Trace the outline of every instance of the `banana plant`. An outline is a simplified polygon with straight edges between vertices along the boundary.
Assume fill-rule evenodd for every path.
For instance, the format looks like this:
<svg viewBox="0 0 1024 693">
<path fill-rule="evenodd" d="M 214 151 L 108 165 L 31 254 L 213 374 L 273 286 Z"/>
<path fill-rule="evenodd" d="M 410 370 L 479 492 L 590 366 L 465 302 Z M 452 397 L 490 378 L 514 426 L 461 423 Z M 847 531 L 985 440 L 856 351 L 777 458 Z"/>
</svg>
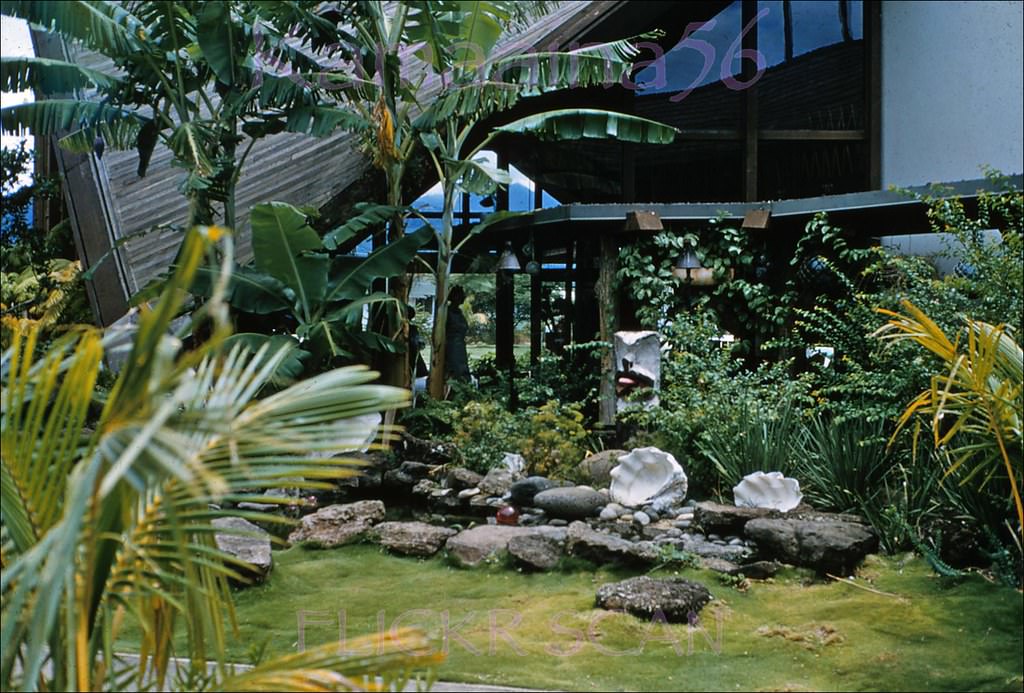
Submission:
<svg viewBox="0 0 1024 693">
<path fill-rule="evenodd" d="M 337 456 L 370 433 L 360 415 L 404 404 L 409 394 L 399 389 L 368 384 L 376 375 L 358 366 L 330 371 L 260 399 L 261 392 L 292 347 L 223 348 L 231 329 L 224 297 L 230 284 L 231 238 L 221 227 L 199 227 L 187 233 L 179 262 L 167 290 L 141 312 L 128 360 L 94 415 L 94 389 L 110 339 L 96 328 L 84 327 L 66 335 L 40 354 L 38 326 L 23 324 L 1 358 L 0 513 L 2 621 L 0 628 L 0 684 L 4 690 L 84 690 L 167 689 L 171 654 L 186 655 L 189 676 L 223 690 L 335 690 L 364 676 L 386 675 L 386 682 L 437 661 L 420 635 L 406 631 L 388 639 L 384 650 L 355 659 L 339 654 L 336 643 L 263 662 L 254 670 L 238 675 L 229 665 L 226 652 L 229 635 L 238 637 L 228 580 L 245 580 L 240 563 L 217 547 L 213 521 L 230 513 L 219 509 L 225 500 L 268 499 L 255 493 L 286 484 L 314 490 L 355 472 L 351 462 Z M 189 286 L 216 244 L 224 257 L 210 297 L 194 317 L 211 325 L 209 339 L 187 351 L 169 329 Z M 132 624 L 141 634 L 139 663 L 120 662 L 113 648 L 124 626 Z M 248 513 L 249 520 L 284 521 L 272 514 Z M 184 634 L 184 651 L 173 651 L 179 634 Z M 216 666 L 214 681 L 207 680 L 207 664 Z"/>
<path fill-rule="evenodd" d="M 437 235 L 436 292 L 431 349 L 431 362 L 428 390 L 432 397 L 444 398 L 447 303 L 453 253 L 453 210 L 457 192 L 488 194 L 511 181 L 507 173 L 492 166 L 478 155 L 501 135 L 528 135 L 551 141 L 587 138 L 616 139 L 630 142 L 665 144 L 672 142 L 677 131 L 669 126 L 635 116 L 593 109 L 561 109 L 525 117 L 492 130 L 477 146 L 469 146 L 470 136 L 481 121 L 509 109 L 525 97 L 563 89 L 617 82 L 630 73 L 638 50 L 633 40 L 623 40 L 561 52 L 544 52 L 503 56 L 494 51 L 504 27 L 488 3 L 468 3 L 471 8 L 462 26 L 476 38 L 471 51 L 463 40 L 462 49 L 454 54 L 443 90 L 412 123 L 430 156 L 443 190 L 443 212 L 441 228 Z"/>
<path fill-rule="evenodd" d="M 388 244 L 365 257 L 330 254 L 338 247 L 380 221 L 402 211 L 388 206 L 370 205 L 360 208 L 363 212 L 321 238 L 309 224 L 306 215 L 296 207 L 281 201 L 255 205 L 251 215 L 252 240 L 255 259 L 252 266 L 236 267 L 226 290 L 226 300 L 236 312 L 262 317 L 265 322 L 276 322 L 282 325 L 280 334 L 240 333 L 231 338 L 254 348 L 265 342 L 286 340 L 298 347 L 278 375 L 286 380 L 303 372 L 315 372 L 338 359 L 351 361 L 364 358 L 373 351 L 402 352 L 401 342 L 394 335 L 380 334 L 362 326 L 363 308 L 368 305 L 393 302 L 394 298 L 385 293 L 370 291 L 373 280 L 402 274 L 419 249 L 431 239 L 430 231 L 425 229 Z M 208 267 L 200 267 L 193 291 L 202 296 L 211 296 L 216 271 Z"/>
<path fill-rule="evenodd" d="M 175 164 L 188 171 L 180 187 L 190 202 L 188 225 L 213 223 L 214 203 L 222 205 L 224 225 L 234 228 L 234 191 L 254 142 L 265 136 L 284 131 L 324 136 L 341 126 L 359 130 L 363 123 L 348 110 L 320 102 L 326 87 L 344 78 L 326 68 L 327 59 L 352 57 L 350 43 L 321 39 L 330 24 L 302 3 L 218 2 L 179 2 L 84 0 L 45 2 L 4 0 L 2 12 L 56 32 L 70 47 L 96 52 L 110 59 L 114 69 L 107 71 L 86 68 L 72 61 L 37 57 L 2 57 L 0 83 L 5 91 L 36 90 L 37 101 L 3 109 L 0 118 L 4 132 L 30 132 L 37 137 L 66 133 L 59 143 L 73 152 L 102 154 L 105 148 L 138 150 L 138 174 L 143 177 L 158 142 L 172 150 Z M 288 39 L 288 33 L 304 36 L 310 50 L 296 49 Z"/>
</svg>

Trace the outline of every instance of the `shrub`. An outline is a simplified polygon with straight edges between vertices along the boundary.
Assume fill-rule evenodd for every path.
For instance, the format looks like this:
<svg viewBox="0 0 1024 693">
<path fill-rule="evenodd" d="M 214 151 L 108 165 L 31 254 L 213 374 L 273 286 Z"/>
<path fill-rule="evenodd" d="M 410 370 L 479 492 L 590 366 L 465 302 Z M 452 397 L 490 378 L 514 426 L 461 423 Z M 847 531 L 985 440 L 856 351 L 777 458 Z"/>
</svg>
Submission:
<svg viewBox="0 0 1024 693">
<path fill-rule="evenodd" d="M 693 313 L 679 315 L 663 332 L 665 354 L 662 364 L 662 387 L 659 407 L 632 408 L 620 416 L 627 438 L 626 447 L 653 445 L 673 454 L 683 466 L 688 477 L 692 495 L 717 492 L 721 484 L 719 470 L 705 451 L 718 448 L 723 459 L 742 454 L 739 450 L 727 453 L 723 447 L 736 444 L 739 432 L 750 426 L 750 416 L 762 412 L 767 417 L 786 403 L 796 413 L 809 404 L 807 380 L 790 376 L 788 363 L 768 364 L 752 370 L 713 340 L 721 334 L 714 314 L 701 305 Z M 772 453 L 760 458 L 763 464 L 769 461 L 780 471 L 789 466 Z M 754 439 L 767 443 L 762 431 L 743 440 L 753 443 Z M 740 479 L 732 478 L 739 466 L 726 475 L 729 488 Z"/>
<path fill-rule="evenodd" d="M 560 478 L 573 478 L 576 466 L 585 456 L 588 433 L 582 424 L 583 416 L 577 407 L 562 405 L 553 400 L 548 402 L 530 417 L 530 432 L 522 439 L 521 452 L 527 463 L 527 468 L 531 474 Z"/>
<path fill-rule="evenodd" d="M 468 468 L 484 474 L 500 462 L 506 452 L 514 452 L 518 451 L 526 426 L 522 415 L 517 416 L 507 411 L 499 402 L 486 401 L 471 401 L 463 406 L 456 417 L 452 441 L 460 452 L 464 465 Z"/>
</svg>

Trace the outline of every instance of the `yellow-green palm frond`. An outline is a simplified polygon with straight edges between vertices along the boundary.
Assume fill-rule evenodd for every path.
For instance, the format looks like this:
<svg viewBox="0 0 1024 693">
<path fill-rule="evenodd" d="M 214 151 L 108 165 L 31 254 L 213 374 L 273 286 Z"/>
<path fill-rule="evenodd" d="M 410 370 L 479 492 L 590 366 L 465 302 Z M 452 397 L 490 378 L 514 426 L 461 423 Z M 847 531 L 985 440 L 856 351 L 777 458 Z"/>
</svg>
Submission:
<svg viewBox="0 0 1024 693">
<path fill-rule="evenodd" d="M 365 447 L 381 434 L 367 415 L 405 403 L 406 391 L 368 384 L 376 376 L 361 366 L 327 372 L 260 400 L 261 393 L 292 346 L 251 352 L 240 346 L 222 349 L 227 323 L 222 301 L 227 279 L 222 276 L 196 319 L 211 319 L 213 338 L 188 353 L 168 330 L 186 287 L 216 241 L 223 240 L 223 265 L 231 263 L 230 240 L 213 227 L 189 232 L 167 291 L 141 312 L 131 352 L 91 429 L 84 428 L 105 342 L 98 329 L 79 329 L 65 336 L 37 355 L 40 325 L 22 322 L 2 360 L 3 450 L 2 461 L 3 617 L 0 679 L 5 688 L 89 689 L 123 685 L 127 675 L 164 686 L 176 631 L 185 633 L 186 654 L 197 668 L 216 661 L 220 679 L 229 675 L 225 657 L 228 629 L 235 626 L 228 581 L 244 579 L 241 563 L 216 548 L 214 519 L 230 514 L 218 508 L 223 502 L 244 500 L 269 487 L 315 488 L 353 472 L 352 462 L 336 455 Z M 139 626 L 142 659 L 134 672 L 115 666 L 110 655 L 122 621 L 129 619 Z M 309 662 L 305 672 L 316 685 L 333 685 L 347 678 L 345 671 L 319 674 Z M 297 664 L 288 676 L 301 677 Z M 276 519 L 249 513 L 252 519 Z"/>
<path fill-rule="evenodd" d="M 940 357 L 945 364 L 945 371 L 932 377 L 931 386 L 911 402 L 898 421 L 898 433 L 918 412 L 929 416 L 935 448 L 946 448 L 953 460 L 946 474 L 970 467 L 963 477 L 964 482 L 978 477 L 983 485 L 1004 472 L 1018 517 L 1018 531 L 1024 531 L 1024 505 L 1021 500 L 1021 486 L 1024 479 L 1024 463 L 1021 458 L 1024 441 L 1024 351 L 1005 327 L 968 319 L 966 323 L 966 339 L 959 337 L 953 342 L 925 313 L 908 301 L 902 301 L 906 314 L 880 310 L 892 319 L 877 334 L 885 338 L 914 341 Z"/>
</svg>

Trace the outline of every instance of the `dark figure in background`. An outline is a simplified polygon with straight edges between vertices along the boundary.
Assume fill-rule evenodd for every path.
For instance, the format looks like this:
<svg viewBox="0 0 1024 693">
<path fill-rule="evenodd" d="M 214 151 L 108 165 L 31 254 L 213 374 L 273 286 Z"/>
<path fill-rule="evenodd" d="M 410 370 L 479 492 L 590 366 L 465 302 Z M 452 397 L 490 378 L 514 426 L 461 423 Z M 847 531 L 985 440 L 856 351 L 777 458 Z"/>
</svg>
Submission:
<svg viewBox="0 0 1024 693">
<path fill-rule="evenodd" d="M 453 380 L 470 381 L 470 374 L 466 344 L 466 338 L 468 331 L 468 324 L 460 308 L 466 297 L 464 289 L 459 286 L 455 286 L 449 292 L 448 302 L 449 306 L 446 325 L 446 348 L 445 359 L 447 379 Z"/>
<path fill-rule="evenodd" d="M 412 322 L 416 314 L 414 307 L 410 305 L 407 308 L 407 318 L 409 322 L 409 330 L 408 334 L 409 342 L 409 363 L 411 376 L 413 380 L 428 375 L 428 369 L 420 352 L 425 344 L 422 335 L 420 335 L 418 327 Z"/>
</svg>

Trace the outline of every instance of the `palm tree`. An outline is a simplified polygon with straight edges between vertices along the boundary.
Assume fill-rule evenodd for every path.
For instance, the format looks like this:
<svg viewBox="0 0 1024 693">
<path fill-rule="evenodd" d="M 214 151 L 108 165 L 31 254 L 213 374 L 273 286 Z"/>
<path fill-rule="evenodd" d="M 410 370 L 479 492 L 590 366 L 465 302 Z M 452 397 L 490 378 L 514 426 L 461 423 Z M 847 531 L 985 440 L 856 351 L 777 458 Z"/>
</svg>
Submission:
<svg viewBox="0 0 1024 693">
<path fill-rule="evenodd" d="M 19 328 L 2 359 L 2 425 L 0 547 L 2 606 L 0 681 L 5 690 L 68 690 L 123 689 L 131 677 L 164 688 L 172 653 L 189 657 L 193 684 L 206 676 L 208 662 L 217 664 L 213 686 L 229 690 L 337 690 L 378 672 L 401 673 L 436 661 L 417 634 L 401 633 L 378 655 L 352 660 L 338 654 L 337 643 L 266 662 L 252 671 L 237 675 L 226 663 L 226 635 L 234 623 L 228 580 L 242 578 L 242 565 L 216 548 L 213 521 L 230 513 L 219 508 L 226 501 L 242 501 L 265 489 L 284 485 L 323 489 L 329 480 L 354 473 L 348 462 L 330 456 L 361 445 L 372 432 L 352 417 L 403 404 L 408 394 L 398 389 L 367 384 L 375 375 L 360 367 L 332 370 L 260 399 L 261 390 L 288 355 L 288 350 L 223 348 L 229 330 L 224 300 L 228 272 L 217 279 L 212 296 L 194 316 L 193 326 L 208 325 L 210 338 L 193 351 L 181 351 L 181 341 L 167 332 L 191 278 L 217 247 L 225 269 L 232 263 L 232 240 L 221 227 L 198 227 L 187 234 L 169 287 L 152 306 L 142 309 L 129 357 L 105 399 L 93 401 L 101 360 L 111 341 L 95 328 L 83 328 L 56 341 L 46 352 L 36 357 L 38 327 Z M 112 655 L 115 641 L 123 623 L 134 622 L 142 634 L 140 664 L 123 664 Z M 174 631 L 184 632 L 185 652 L 174 653 Z M 273 521 L 276 516 L 256 513 L 248 517 Z M 92 405 L 100 407 L 96 421 L 89 417 Z"/>
<path fill-rule="evenodd" d="M 1005 327 L 974 320 L 966 319 L 966 345 L 961 334 L 952 342 L 937 324 L 911 302 L 903 300 L 904 314 L 878 309 L 892 319 L 877 334 L 893 339 L 914 341 L 940 358 L 946 370 L 932 377 L 931 387 L 920 394 L 907 408 L 899 419 L 897 433 L 919 412 L 929 417 L 935 449 L 946 448 L 953 460 L 947 475 L 966 469 L 962 484 L 976 477 L 984 484 L 997 477 L 1006 484 L 1017 514 L 1017 536 L 1024 534 L 1024 505 L 1021 498 L 1021 487 L 1024 481 L 1024 352 Z"/>
</svg>

